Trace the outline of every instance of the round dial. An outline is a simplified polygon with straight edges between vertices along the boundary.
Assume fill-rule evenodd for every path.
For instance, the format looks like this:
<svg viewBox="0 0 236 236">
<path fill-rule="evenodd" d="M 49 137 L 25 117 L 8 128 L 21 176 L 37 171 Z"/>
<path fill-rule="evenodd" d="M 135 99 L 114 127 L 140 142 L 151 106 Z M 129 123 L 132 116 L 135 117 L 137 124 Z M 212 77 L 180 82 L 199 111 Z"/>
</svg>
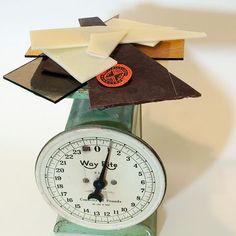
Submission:
<svg viewBox="0 0 236 236">
<path fill-rule="evenodd" d="M 41 151 L 36 163 L 36 180 L 39 188 L 44 197 L 51 206 L 62 216 L 70 221 L 83 226 L 96 229 L 119 229 L 133 225 L 143 221 L 152 214 L 162 201 L 165 191 L 166 185 L 165 172 L 158 156 L 149 146 L 140 139 L 130 134 L 113 129 L 94 126 L 96 127 L 82 127 L 61 133 L 49 141 Z"/>
</svg>

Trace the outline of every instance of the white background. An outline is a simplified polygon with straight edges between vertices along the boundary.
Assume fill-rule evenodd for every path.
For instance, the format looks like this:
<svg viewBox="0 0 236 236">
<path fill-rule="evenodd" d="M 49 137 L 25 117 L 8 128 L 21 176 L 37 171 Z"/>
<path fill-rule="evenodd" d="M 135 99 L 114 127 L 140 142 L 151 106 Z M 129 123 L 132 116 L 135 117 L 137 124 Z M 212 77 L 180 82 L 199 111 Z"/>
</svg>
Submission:
<svg viewBox="0 0 236 236">
<path fill-rule="evenodd" d="M 185 60 L 180 62 L 170 62 L 168 67 L 170 71 L 191 85 L 202 93 L 202 98 L 147 104 L 143 106 L 144 134 L 144 139 L 154 147 L 161 157 L 166 168 L 168 180 L 168 187 L 165 200 L 159 210 L 158 221 L 158 235 L 165 236 L 236 235 L 236 97 L 235 93 L 236 89 L 236 2 L 231 0 L 217 2 L 210 0 L 203 1 L 185 0 L 181 1 L 173 0 L 151 1 L 119 0 L 55 1 L 1 0 L 0 5 L 0 50 L 1 54 L 0 65 L 0 77 L 30 60 L 24 58 L 24 54 L 29 45 L 29 30 L 42 28 L 69 27 L 77 26 L 77 18 L 82 17 L 98 16 L 105 20 L 119 13 L 121 17 L 152 23 L 173 26 L 188 30 L 199 31 L 205 31 L 208 35 L 208 39 L 196 40 L 187 40 L 186 45 Z M 52 230 L 56 215 L 46 204 L 39 194 L 34 179 L 34 164 L 41 147 L 53 136 L 64 129 L 71 104 L 71 100 L 64 100 L 55 105 L 24 90 L 4 80 L 0 79 L 0 185 L 0 235 L 11 236 L 15 235 L 24 236 L 32 235 L 39 236 L 53 235 Z"/>
</svg>

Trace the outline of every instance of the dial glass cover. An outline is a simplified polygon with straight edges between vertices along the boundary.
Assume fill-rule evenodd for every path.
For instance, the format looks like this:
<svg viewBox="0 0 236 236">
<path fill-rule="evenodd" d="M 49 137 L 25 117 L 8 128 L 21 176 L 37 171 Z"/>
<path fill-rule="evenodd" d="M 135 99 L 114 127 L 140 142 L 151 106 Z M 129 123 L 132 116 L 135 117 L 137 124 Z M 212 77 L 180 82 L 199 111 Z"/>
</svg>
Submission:
<svg viewBox="0 0 236 236">
<path fill-rule="evenodd" d="M 149 146 L 140 139 L 130 134 L 113 129 L 94 126 L 96 127 L 82 127 L 61 133 L 53 138 L 44 146 L 39 155 L 36 164 L 36 181 L 40 191 L 49 205 L 55 209 L 59 214 L 70 221 L 83 226 L 96 229 L 119 229 L 131 226 L 141 222 L 153 213 L 160 204 L 163 198 L 166 187 L 166 181 L 164 169 L 158 156 Z M 101 179 L 101 175 L 104 175 L 103 180 L 105 186 L 98 191 L 95 181 Z M 88 198 L 93 193 L 97 194 L 101 197 L 100 201 L 96 198 Z"/>
</svg>

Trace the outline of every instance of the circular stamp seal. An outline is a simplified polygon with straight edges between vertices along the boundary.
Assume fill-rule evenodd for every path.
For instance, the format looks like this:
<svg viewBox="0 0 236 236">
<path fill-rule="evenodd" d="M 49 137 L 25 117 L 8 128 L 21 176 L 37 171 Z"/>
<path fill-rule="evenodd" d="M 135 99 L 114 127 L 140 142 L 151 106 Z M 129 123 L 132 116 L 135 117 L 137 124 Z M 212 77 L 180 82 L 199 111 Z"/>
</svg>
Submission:
<svg viewBox="0 0 236 236">
<path fill-rule="evenodd" d="M 96 76 L 96 79 L 103 85 L 107 87 L 119 87 L 127 83 L 131 78 L 132 74 L 132 70 L 127 66 L 123 64 L 118 64 L 109 69 Z"/>
</svg>

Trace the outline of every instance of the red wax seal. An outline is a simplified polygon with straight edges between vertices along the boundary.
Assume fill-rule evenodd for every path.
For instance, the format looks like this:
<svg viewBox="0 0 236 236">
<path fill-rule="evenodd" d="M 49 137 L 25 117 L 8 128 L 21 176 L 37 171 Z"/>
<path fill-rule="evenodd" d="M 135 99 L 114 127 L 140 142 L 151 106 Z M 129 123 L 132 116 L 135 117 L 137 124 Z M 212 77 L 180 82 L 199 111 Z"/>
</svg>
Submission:
<svg viewBox="0 0 236 236">
<path fill-rule="evenodd" d="M 123 64 L 118 64 L 109 69 L 96 76 L 96 79 L 102 84 L 107 87 L 119 87 L 127 83 L 131 78 L 132 74 L 132 70 L 127 66 Z"/>
</svg>

